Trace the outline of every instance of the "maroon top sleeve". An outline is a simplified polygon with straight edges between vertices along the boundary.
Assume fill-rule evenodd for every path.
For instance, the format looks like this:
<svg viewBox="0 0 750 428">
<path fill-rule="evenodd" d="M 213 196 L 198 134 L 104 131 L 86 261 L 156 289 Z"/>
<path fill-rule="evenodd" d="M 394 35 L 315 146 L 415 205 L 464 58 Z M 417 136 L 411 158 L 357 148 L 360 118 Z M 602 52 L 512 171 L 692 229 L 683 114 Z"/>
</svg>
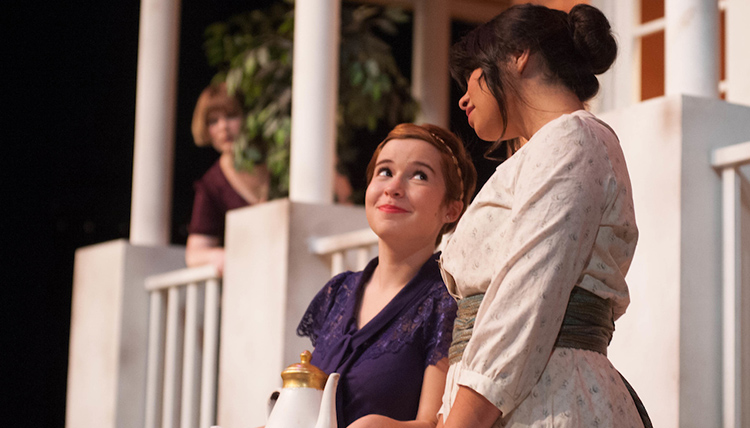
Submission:
<svg viewBox="0 0 750 428">
<path fill-rule="evenodd" d="M 200 234 L 218 237 L 223 243 L 225 224 L 225 218 L 227 211 L 249 205 L 231 186 L 222 172 L 218 160 L 204 175 L 201 179 L 194 183 L 195 195 L 191 221 L 188 230 L 190 234 Z"/>
</svg>

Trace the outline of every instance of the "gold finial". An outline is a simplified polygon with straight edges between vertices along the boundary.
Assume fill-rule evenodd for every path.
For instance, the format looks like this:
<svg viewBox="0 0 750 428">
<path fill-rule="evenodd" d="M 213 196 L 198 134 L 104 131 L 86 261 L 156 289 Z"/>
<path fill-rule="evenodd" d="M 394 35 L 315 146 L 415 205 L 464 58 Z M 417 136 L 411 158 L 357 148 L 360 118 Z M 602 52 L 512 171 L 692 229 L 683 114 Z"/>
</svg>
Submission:
<svg viewBox="0 0 750 428">
<path fill-rule="evenodd" d="M 328 375 L 324 372 L 310 363 L 311 357 L 311 353 L 306 350 L 300 354 L 300 363 L 293 364 L 288 367 L 282 372 L 281 376 L 283 380 L 283 388 L 311 388 L 323 390 L 327 379 Z"/>
</svg>

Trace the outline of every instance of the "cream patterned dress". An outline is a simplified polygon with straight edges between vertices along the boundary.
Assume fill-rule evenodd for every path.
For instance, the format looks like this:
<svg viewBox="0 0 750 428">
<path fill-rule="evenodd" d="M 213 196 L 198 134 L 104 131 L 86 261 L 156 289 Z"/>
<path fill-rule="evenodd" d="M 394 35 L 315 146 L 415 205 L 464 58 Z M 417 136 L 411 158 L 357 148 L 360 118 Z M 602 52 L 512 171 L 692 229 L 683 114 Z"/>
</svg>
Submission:
<svg viewBox="0 0 750 428">
<path fill-rule="evenodd" d="M 628 288 L 624 278 L 631 262 L 638 235 L 635 220 L 628 172 L 617 137 L 609 127 L 588 112 L 581 110 L 558 118 L 545 125 L 517 153 L 501 164 L 473 201 L 444 250 L 441 259 L 442 274 L 449 291 L 456 298 L 485 293 L 475 321 L 473 334 L 460 361 L 450 366 L 441 412 L 447 419 L 459 385 L 468 386 L 496 405 L 504 414 L 495 426 L 570 427 L 641 427 L 642 423 L 632 399 L 617 372 L 606 357 L 593 351 L 553 348 L 572 288 L 577 285 L 613 303 L 615 320 L 624 313 L 629 303 Z"/>
</svg>

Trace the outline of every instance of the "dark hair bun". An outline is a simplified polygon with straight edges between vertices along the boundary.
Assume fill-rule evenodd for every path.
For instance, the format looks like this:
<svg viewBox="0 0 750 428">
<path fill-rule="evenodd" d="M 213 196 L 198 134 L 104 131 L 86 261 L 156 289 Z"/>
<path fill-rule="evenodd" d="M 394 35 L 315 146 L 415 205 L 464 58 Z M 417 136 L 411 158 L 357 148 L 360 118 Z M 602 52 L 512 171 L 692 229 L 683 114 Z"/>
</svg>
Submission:
<svg viewBox="0 0 750 428">
<path fill-rule="evenodd" d="M 598 75 L 607 71 L 614 61 L 617 55 L 617 43 L 612 34 L 610 25 L 604 14 L 596 8 L 586 4 L 578 4 L 569 11 L 568 18 L 575 47 L 580 55 L 589 65 L 591 72 Z"/>
</svg>

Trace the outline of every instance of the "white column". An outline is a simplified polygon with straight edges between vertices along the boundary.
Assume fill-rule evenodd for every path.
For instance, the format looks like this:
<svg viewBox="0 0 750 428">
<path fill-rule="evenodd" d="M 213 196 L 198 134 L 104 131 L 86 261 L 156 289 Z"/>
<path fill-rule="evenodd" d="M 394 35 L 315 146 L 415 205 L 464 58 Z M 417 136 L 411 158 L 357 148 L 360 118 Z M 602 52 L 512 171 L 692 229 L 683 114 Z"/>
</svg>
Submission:
<svg viewBox="0 0 750 428">
<path fill-rule="evenodd" d="M 296 0 L 295 5 L 295 17 L 292 90 L 292 120 L 290 164 L 290 199 L 297 202 L 320 203 L 331 203 L 333 196 L 334 165 L 336 133 L 336 112 L 338 93 L 339 43 L 340 35 L 340 0 Z"/>
<path fill-rule="evenodd" d="M 171 203 L 176 89 L 179 33 L 180 0 L 141 0 L 136 99 L 135 137 L 131 215 L 130 242 L 139 245 L 164 245 L 169 244 Z"/>
<path fill-rule="evenodd" d="M 726 99 L 731 102 L 741 104 L 750 105 L 750 60 L 747 50 L 747 43 L 750 38 L 750 27 L 747 23 L 747 19 L 750 15 L 750 0 L 726 0 L 726 74 L 727 88 Z"/>
<path fill-rule="evenodd" d="M 618 43 L 618 58 L 607 72 L 599 76 L 600 90 L 596 97 L 590 101 L 591 110 L 598 114 L 629 105 L 631 100 L 632 77 L 630 71 L 632 67 L 632 50 L 633 38 L 631 33 L 633 25 L 632 20 L 632 13 L 622 13 L 623 5 L 633 7 L 633 0 L 622 0 L 615 2 L 604 0 L 592 0 L 590 4 L 602 11 L 609 21 Z"/>
<path fill-rule="evenodd" d="M 445 127 L 449 126 L 450 78 L 448 69 L 450 42 L 450 13 L 448 0 L 415 0 L 414 5 L 412 88 L 412 94 L 420 103 L 420 112 L 417 123 L 431 123 Z"/>
<path fill-rule="evenodd" d="M 717 0 L 665 0 L 665 17 L 666 21 L 665 42 L 666 62 L 665 60 L 666 95 L 685 94 L 716 98 L 718 94 L 719 70 L 719 15 Z"/>
</svg>

